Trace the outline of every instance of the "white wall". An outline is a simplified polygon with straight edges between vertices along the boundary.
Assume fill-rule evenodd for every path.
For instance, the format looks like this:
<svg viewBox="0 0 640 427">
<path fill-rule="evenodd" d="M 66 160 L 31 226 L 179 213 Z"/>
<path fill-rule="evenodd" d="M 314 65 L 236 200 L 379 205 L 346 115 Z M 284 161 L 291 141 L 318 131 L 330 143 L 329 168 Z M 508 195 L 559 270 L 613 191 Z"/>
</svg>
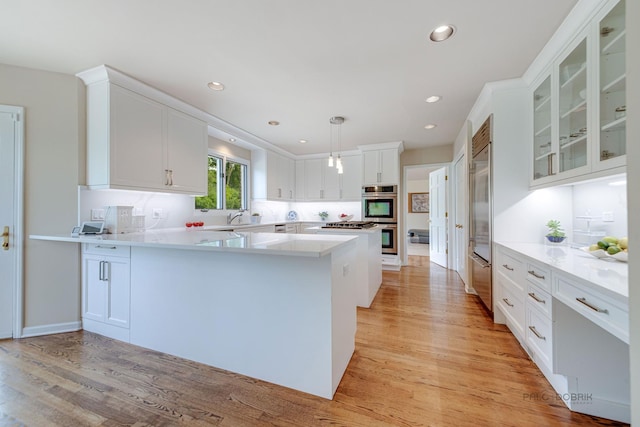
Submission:
<svg viewBox="0 0 640 427">
<path fill-rule="evenodd" d="M 407 208 L 407 215 L 406 230 L 417 229 L 429 230 L 429 213 L 411 213 Z M 409 193 L 420 192 L 429 192 L 429 180 L 406 180 L 406 189 L 405 193 L 408 198 Z M 410 207 L 410 202 L 407 198 L 407 207 Z"/>
<path fill-rule="evenodd" d="M 521 82 L 511 81 L 489 88 L 491 95 L 486 97 L 490 107 L 477 103 L 478 112 L 475 116 L 473 130 L 474 134 L 491 110 L 493 114 L 493 141 L 492 145 L 493 167 L 493 237 L 496 242 L 536 242 L 543 243 L 547 231 L 545 224 L 551 219 L 559 220 L 567 231 L 572 229 L 572 191 L 570 187 L 558 187 L 530 192 L 528 130 L 529 115 L 528 104 L 528 91 Z"/>
<path fill-rule="evenodd" d="M 640 78 L 640 27 L 637 19 L 640 15 L 640 2 L 633 0 L 627 0 L 626 22 L 627 96 L 627 147 L 628 209 L 631 213 L 630 218 L 638 219 L 640 210 L 640 143 Z M 632 425 L 640 426 L 640 285 L 640 230 L 640 223 L 636 221 L 628 221 L 628 234 L 630 239 L 629 258 L 629 285 L 630 335 L 631 391 Z"/>
<path fill-rule="evenodd" d="M 77 200 L 77 184 L 84 180 L 82 163 L 84 162 L 84 88 L 74 76 L 10 66 L 0 64 L 0 104 L 25 106 L 25 170 L 24 213 L 25 235 L 68 233 L 76 223 L 78 205 Z M 24 326 L 32 333 L 37 332 L 37 327 L 55 324 L 72 325 L 80 320 L 80 270 L 79 245 L 75 244 L 38 241 L 25 238 L 24 269 Z"/>
</svg>

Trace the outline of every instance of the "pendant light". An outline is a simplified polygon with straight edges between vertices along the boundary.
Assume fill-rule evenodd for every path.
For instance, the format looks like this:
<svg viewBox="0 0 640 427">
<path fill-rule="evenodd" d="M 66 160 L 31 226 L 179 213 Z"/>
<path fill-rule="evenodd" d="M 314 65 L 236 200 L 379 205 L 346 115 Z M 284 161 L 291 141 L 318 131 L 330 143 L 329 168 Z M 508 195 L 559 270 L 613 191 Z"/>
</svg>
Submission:
<svg viewBox="0 0 640 427">
<path fill-rule="evenodd" d="M 338 153 L 335 165 L 338 171 L 338 174 L 343 174 L 343 167 L 341 157 L 341 126 L 344 121 L 344 117 L 339 116 L 335 116 L 330 118 L 331 130 L 331 151 L 333 147 L 333 135 L 335 135 L 337 142 L 337 147 Z M 333 167 L 333 161 L 332 150 L 329 159 L 329 167 Z"/>
</svg>

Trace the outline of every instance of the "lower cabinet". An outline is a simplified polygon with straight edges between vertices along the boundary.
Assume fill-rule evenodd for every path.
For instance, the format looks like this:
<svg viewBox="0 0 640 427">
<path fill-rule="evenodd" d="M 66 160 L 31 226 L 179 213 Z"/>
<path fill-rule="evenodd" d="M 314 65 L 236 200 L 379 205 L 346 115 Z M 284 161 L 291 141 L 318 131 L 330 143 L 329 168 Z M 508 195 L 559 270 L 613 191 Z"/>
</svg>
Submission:
<svg viewBox="0 0 640 427">
<path fill-rule="evenodd" d="M 129 342 L 130 302 L 130 248 L 125 246 L 118 246 L 106 244 L 84 244 L 82 256 L 82 307 L 83 329 L 123 341 Z"/>
<path fill-rule="evenodd" d="M 628 322 L 628 307 L 607 295 L 595 284 L 576 279 L 564 272 L 554 268 L 552 264 L 543 262 L 499 245 L 497 249 L 497 261 L 494 272 L 495 306 L 494 320 L 498 323 L 505 323 L 555 390 L 558 397 L 570 410 L 624 422 L 630 422 Z"/>
</svg>

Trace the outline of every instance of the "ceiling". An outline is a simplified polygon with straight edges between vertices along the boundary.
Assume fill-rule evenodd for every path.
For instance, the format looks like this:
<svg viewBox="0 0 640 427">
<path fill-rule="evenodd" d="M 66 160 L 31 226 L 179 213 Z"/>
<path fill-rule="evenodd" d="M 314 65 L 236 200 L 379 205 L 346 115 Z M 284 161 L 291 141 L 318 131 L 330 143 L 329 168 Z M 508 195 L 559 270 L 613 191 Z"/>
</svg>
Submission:
<svg viewBox="0 0 640 427">
<path fill-rule="evenodd" d="M 330 132 L 329 117 L 340 115 L 346 119 L 340 130 L 341 150 L 355 149 L 359 145 L 403 140 L 406 149 L 452 144 L 485 83 L 521 76 L 578 0 L 321 0 L 56 0 L 0 0 L 0 63 L 73 74 L 104 63 L 180 99 L 294 155 L 329 152 Z M 436 44 L 428 40 L 430 31 L 443 23 L 455 25 L 457 31 L 450 40 Z M 226 89 L 215 93 L 206 86 L 209 81 L 220 81 Z M 430 105 L 424 101 L 430 95 L 442 95 L 442 101 Z M 423 127 L 431 122 L 438 127 L 428 130 Z M 281 122 L 279 126 L 269 126 L 271 119 Z"/>
</svg>

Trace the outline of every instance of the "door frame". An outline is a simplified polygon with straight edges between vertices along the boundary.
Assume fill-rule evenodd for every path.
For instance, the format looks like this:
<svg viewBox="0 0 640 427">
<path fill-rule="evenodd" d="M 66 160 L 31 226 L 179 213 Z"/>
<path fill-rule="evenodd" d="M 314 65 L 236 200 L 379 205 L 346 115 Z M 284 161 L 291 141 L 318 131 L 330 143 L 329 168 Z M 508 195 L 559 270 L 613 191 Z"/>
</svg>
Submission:
<svg viewBox="0 0 640 427">
<path fill-rule="evenodd" d="M 13 220 L 14 224 L 13 235 L 13 240 L 14 252 L 13 256 L 15 269 L 13 288 L 13 338 L 20 338 L 22 335 L 23 323 L 23 313 L 24 279 L 23 275 L 24 249 L 24 223 L 23 210 L 24 188 L 24 170 L 25 146 L 24 142 L 25 128 L 25 118 L 24 107 L 5 105 L 0 105 L 0 111 L 14 115 L 15 124 L 14 153 L 14 177 L 13 200 Z"/>
<path fill-rule="evenodd" d="M 464 183 L 462 189 L 457 185 L 457 177 L 452 182 L 452 209 L 453 213 L 452 217 L 454 220 L 458 218 L 458 214 L 461 213 L 464 220 L 463 227 L 464 233 L 464 244 L 460 248 L 456 238 L 453 246 L 454 258 L 454 266 L 456 270 L 465 284 L 465 289 L 468 290 L 469 276 L 469 270 L 467 250 L 468 244 L 469 211 L 468 207 L 469 193 L 468 195 L 469 187 L 468 182 L 469 178 L 468 173 L 468 163 L 466 153 L 466 145 L 454 158 L 452 165 L 452 176 L 456 177 L 457 168 L 461 166 L 464 176 Z M 459 207 L 457 199 L 461 194 L 464 200 L 468 202 L 464 205 Z M 458 262 L 461 258 L 464 265 L 463 275 L 460 272 Z M 459 257 L 462 252 L 463 256 Z"/>
<path fill-rule="evenodd" d="M 408 170 L 414 168 L 425 168 L 430 170 L 430 172 L 441 168 L 446 168 L 447 177 L 451 176 L 451 163 L 434 163 L 430 164 L 403 165 L 402 178 L 402 198 L 403 202 L 398 204 L 404 209 L 401 216 L 402 220 L 401 227 L 398 227 L 398 246 L 402 255 L 402 265 L 408 265 L 407 240 L 407 215 L 408 211 L 407 202 L 408 195 L 407 188 L 407 180 Z M 450 199 L 451 187 L 450 180 L 447 180 L 446 189 L 446 201 L 447 211 L 451 213 L 451 203 Z M 448 221 L 447 228 L 447 244 L 449 248 L 449 237 L 451 233 L 450 227 L 451 221 Z M 449 251 L 447 258 L 447 263 L 450 269 L 452 258 L 452 251 Z"/>
</svg>

